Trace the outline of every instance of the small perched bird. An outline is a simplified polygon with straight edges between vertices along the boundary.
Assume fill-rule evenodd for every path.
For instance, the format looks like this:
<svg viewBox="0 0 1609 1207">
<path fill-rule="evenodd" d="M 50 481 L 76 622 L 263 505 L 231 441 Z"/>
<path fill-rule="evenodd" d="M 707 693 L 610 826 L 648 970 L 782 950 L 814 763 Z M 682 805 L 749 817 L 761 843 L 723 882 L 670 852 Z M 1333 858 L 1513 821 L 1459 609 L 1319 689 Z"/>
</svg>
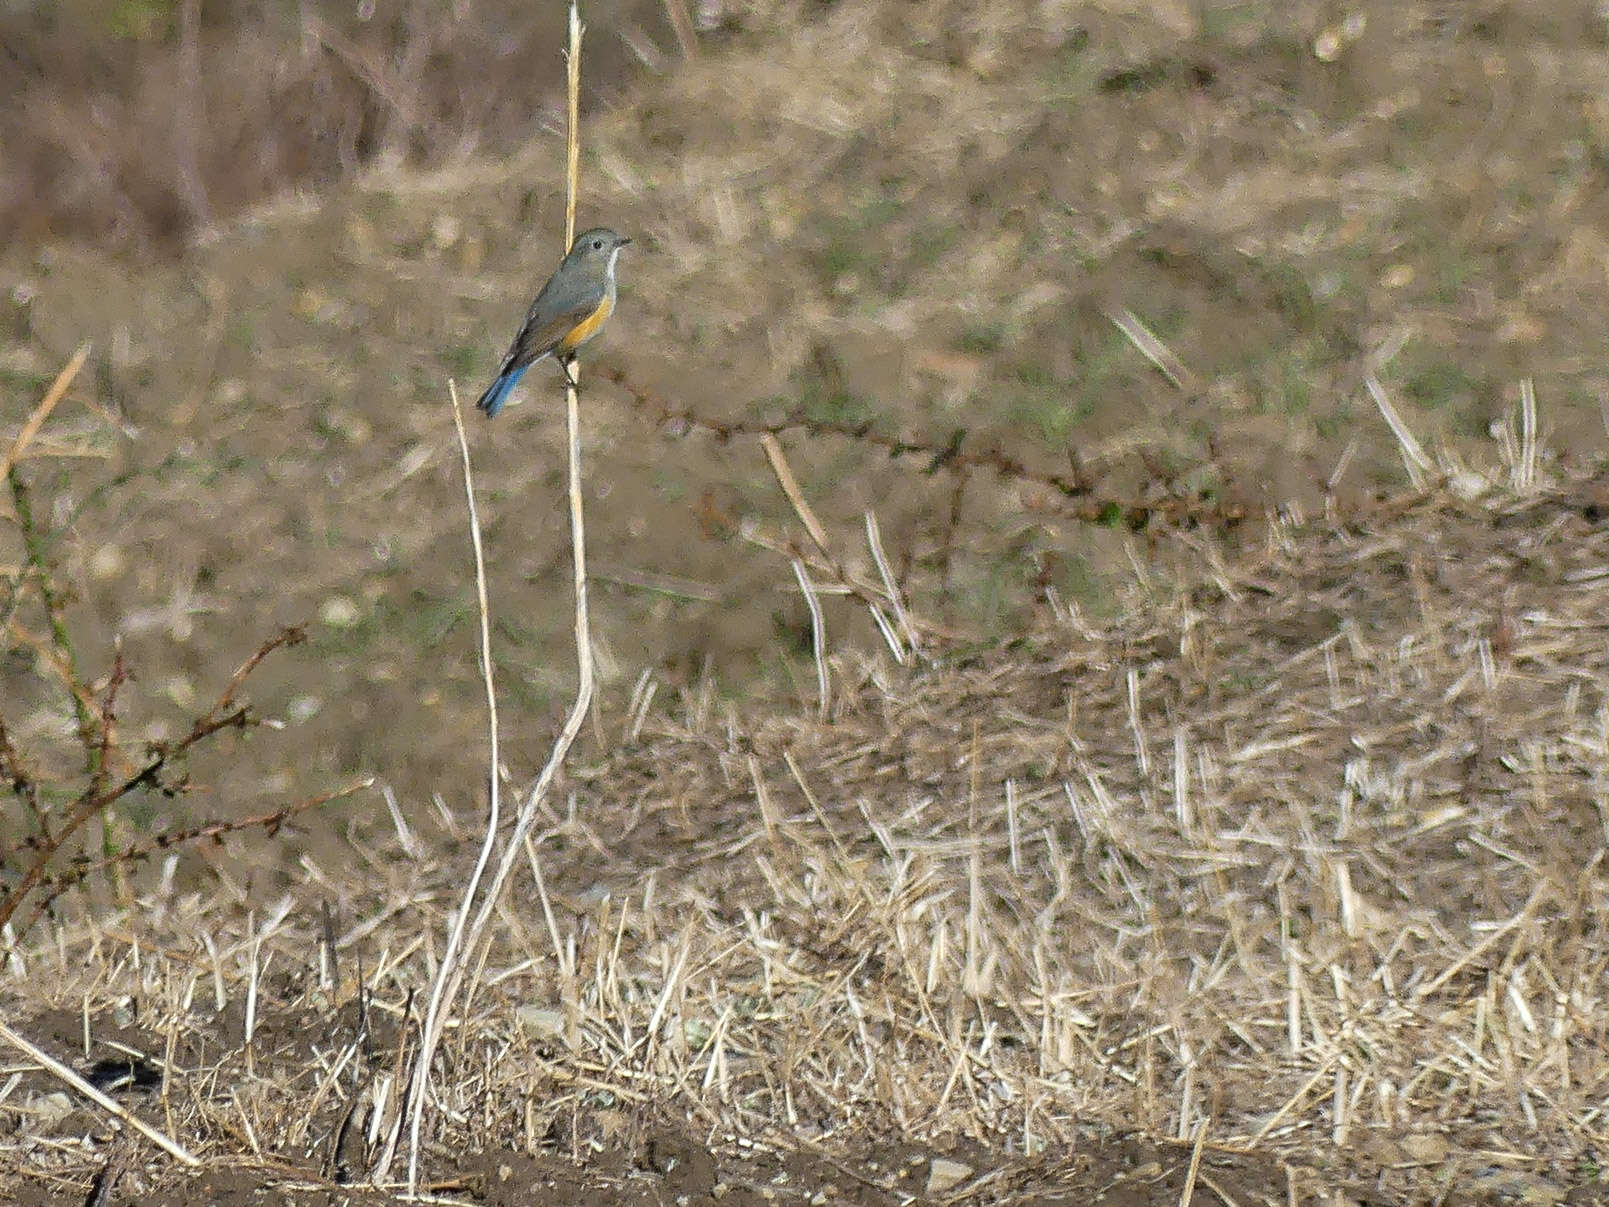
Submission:
<svg viewBox="0 0 1609 1207">
<path fill-rule="evenodd" d="M 596 335 L 614 310 L 616 299 L 616 263 L 621 249 L 632 240 L 606 228 L 594 228 L 578 235 L 567 255 L 538 293 L 495 378 L 475 404 L 490 417 L 495 417 L 526 370 L 535 362 L 553 354 L 571 386 L 576 384 L 569 367 L 579 347 Z"/>
</svg>

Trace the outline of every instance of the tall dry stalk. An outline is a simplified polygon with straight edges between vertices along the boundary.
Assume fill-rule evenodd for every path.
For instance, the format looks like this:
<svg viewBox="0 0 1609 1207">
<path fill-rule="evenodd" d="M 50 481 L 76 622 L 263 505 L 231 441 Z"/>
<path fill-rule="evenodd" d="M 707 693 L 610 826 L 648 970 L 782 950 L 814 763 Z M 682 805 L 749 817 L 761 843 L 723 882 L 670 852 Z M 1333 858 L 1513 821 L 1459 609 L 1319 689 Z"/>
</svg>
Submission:
<svg viewBox="0 0 1609 1207">
<path fill-rule="evenodd" d="M 590 637 L 578 391 L 573 381 L 576 365 L 571 365 L 571 382 L 567 386 L 568 501 L 571 522 L 575 640 L 578 664 L 578 682 L 575 700 L 544 767 L 523 802 L 494 877 L 471 926 L 465 951 L 476 950 L 552 783 L 580 730 L 592 702 L 596 683 Z M 579 173 L 579 103 L 581 38 L 584 31 L 576 0 L 571 0 L 569 21 L 568 82 L 569 117 L 567 171 L 566 249 L 574 241 L 576 203 Z"/>
<path fill-rule="evenodd" d="M 376 1181 L 384 1177 L 394 1157 L 396 1141 L 405 1120 L 410 1127 L 408 1195 L 416 1194 L 422 1109 L 428 1091 L 430 1068 L 460 982 L 461 957 L 464 950 L 465 924 L 493 852 L 501 820 L 499 724 L 490 643 L 490 613 L 482 538 L 475 498 L 472 465 L 455 384 L 449 380 L 449 394 L 464 474 L 464 485 L 475 568 L 480 635 L 481 670 L 488 708 L 489 748 L 489 799 L 486 832 L 460 908 L 452 915 L 447 943 L 431 992 L 418 1051 L 401 1109 L 397 1114 L 375 1171 Z"/>
<path fill-rule="evenodd" d="M 573 381 L 567 387 L 568 475 L 573 558 L 578 686 L 572 709 L 540 775 L 522 805 L 490 885 L 481 893 L 480 888 L 500 826 L 499 758 L 496 700 L 490 649 L 490 611 L 485 582 L 484 557 L 474 497 L 470 457 L 455 388 L 450 389 L 455 425 L 462 455 L 476 569 L 480 623 L 482 673 L 488 701 L 490 740 L 488 825 L 479 858 L 450 930 L 447 947 L 433 984 L 420 1044 L 402 1104 L 374 1172 L 377 1181 L 386 1177 L 404 1121 L 409 1129 L 408 1196 L 417 1196 L 423 1110 L 428 1097 L 430 1073 L 448 1015 L 461 996 L 467 955 L 477 950 L 543 800 L 579 732 L 592 701 L 595 676 L 590 642 L 580 441 L 579 397 Z M 565 249 L 574 241 L 579 172 L 579 98 L 582 25 L 576 0 L 569 7 L 567 62 L 568 117 Z M 474 908 L 474 921 L 466 927 L 464 923 Z"/>
</svg>

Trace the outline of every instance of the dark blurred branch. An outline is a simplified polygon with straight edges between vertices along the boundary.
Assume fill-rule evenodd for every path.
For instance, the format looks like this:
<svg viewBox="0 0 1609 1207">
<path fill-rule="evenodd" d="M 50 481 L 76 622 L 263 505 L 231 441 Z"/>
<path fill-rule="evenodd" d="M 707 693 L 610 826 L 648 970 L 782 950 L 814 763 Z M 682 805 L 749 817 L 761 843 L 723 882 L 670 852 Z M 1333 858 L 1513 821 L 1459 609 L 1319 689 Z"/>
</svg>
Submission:
<svg viewBox="0 0 1609 1207">
<path fill-rule="evenodd" d="M 48 866 L 64 843 L 90 820 L 117 801 L 138 791 L 154 790 L 173 795 L 181 794 L 187 786 L 184 776 L 170 782 L 164 778 L 164 772 L 194 746 L 224 729 L 243 729 L 252 723 L 247 707 L 234 705 L 235 696 L 243 680 L 273 650 L 305 640 L 304 631 L 289 627 L 262 645 L 236 672 L 213 708 L 194 722 L 189 732 L 176 742 L 152 744 L 144 764 L 133 774 L 113 785 L 105 785 L 103 776 L 94 776 L 55 834 L 45 833 L 35 845 L 35 857 L 19 883 L 0 900 L 0 929 L 10 921 L 24 899 L 46 879 Z"/>
<path fill-rule="evenodd" d="M 81 343 L 22 425 L 0 461 L 12 493 L 14 508 L 23 539 L 25 564 L 11 583 L 12 592 L 0 621 L 0 633 L 8 629 L 21 603 L 27 578 L 31 574 L 36 578 L 49 621 L 57 659 L 71 697 L 81 740 L 85 748 L 87 769 L 93 776 L 99 768 L 99 754 L 91 738 L 92 721 L 86 694 L 81 689 L 71 637 L 65 625 L 61 600 L 47 567 L 46 542 L 35 521 L 29 492 L 17 465 L 47 419 L 62 400 L 89 356 L 90 343 Z M 37 797 L 32 797 L 29 805 L 37 810 Z"/>
<path fill-rule="evenodd" d="M 870 423 L 852 424 L 814 418 L 796 410 L 780 421 L 720 420 L 706 417 L 687 406 L 673 404 L 616 369 L 600 368 L 597 373 L 625 389 L 641 413 L 656 425 L 699 430 L 725 441 L 739 436 L 760 437 L 799 431 L 809 436 L 845 439 L 876 448 L 892 459 L 915 457 L 925 460 L 920 472 L 931 476 L 944 471 L 965 480 L 975 471 L 989 471 L 1004 479 L 1041 487 L 1053 493 L 1059 512 L 1087 522 L 1142 531 L 1156 524 L 1190 527 L 1232 528 L 1251 516 L 1244 506 L 1173 492 L 1148 501 L 1099 496 L 1096 485 L 1075 461 L 1071 476 L 1037 469 L 995 446 L 967 448 L 968 431 L 957 428 L 942 442 L 888 435 L 873 429 Z M 1162 483 L 1170 492 L 1179 490 L 1176 474 Z"/>
<path fill-rule="evenodd" d="M 45 840 L 49 841 L 49 829 L 48 822 L 40 807 L 38 793 L 39 787 L 37 779 L 28 771 L 10 738 L 3 717 L 0 717 L 0 775 L 14 794 L 22 799 L 35 823 L 38 832 Z"/>
<path fill-rule="evenodd" d="M 191 843 L 205 841 L 217 844 L 229 835 L 260 827 L 268 838 L 274 837 L 290 818 L 373 786 L 374 778 L 368 776 L 342 788 L 299 801 L 270 812 L 232 821 L 212 820 L 193 827 L 159 833 L 146 844 L 134 845 L 103 859 L 78 863 L 65 873 L 43 876 L 36 886 L 46 894 L 33 906 L 18 932 L 24 935 L 61 894 L 77 886 L 94 873 L 145 861 L 160 852 Z"/>
<path fill-rule="evenodd" d="M 324 22 L 309 17 L 304 24 L 306 31 L 316 40 L 382 103 L 382 110 L 394 120 L 395 128 L 385 123 L 376 142 L 381 145 L 406 146 L 408 135 L 426 124 L 419 106 L 409 95 L 402 80 L 374 56 Z"/>
<path fill-rule="evenodd" d="M 106 681 L 93 689 L 81 675 L 65 610 L 65 596 L 47 555 L 55 534 L 42 528 L 18 463 L 86 360 L 89 345 L 83 345 L 60 374 L 0 456 L 0 473 L 9 485 L 23 551 L 22 565 L 9 577 L 10 596 L 0 606 L 0 634 L 7 638 L 2 649 L 30 649 L 38 665 L 48 665 L 69 693 L 77 721 L 77 738 L 84 752 L 85 772 L 62 817 L 41 801 L 40 782 L 18 748 L 4 717 L 0 715 L 0 783 L 22 802 L 32 823 L 10 848 L 0 849 L 0 866 L 28 860 L 18 880 L 0 895 L 0 928 L 10 927 L 24 901 L 34 900 L 25 924 L 7 937 L 14 943 L 61 894 L 98 871 L 118 868 L 179 844 L 220 839 L 235 831 L 259 826 L 272 835 L 291 816 L 363 787 L 358 785 L 238 822 L 212 822 L 197 827 L 163 832 L 118 850 L 108 825 L 103 859 L 95 861 L 80 853 L 67 860 L 63 849 L 88 822 L 131 794 L 153 790 L 173 797 L 187 790 L 186 756 L 190 750 L 223 730 L 246 728 L 253 720 L 238 698 L 244 682 L 272 651 L 306 640 L 302 628 L 286 628 L 262 644 L 231 675 L 214 704 L 176 741 L 149 744 L 137 760 L 122 750 L 118 737 L 118 702 L 130 676 L 119 645 Z M 37 588 L 49 626 L 49 636 L 29 632 L 16 619 L 30 588 Z M 66 869 L 53 871 L 60 860 Z"/>
<path fill-rule="evenodd" d="M 179 190 L 193 224 L 202 227 L 210 226 L 212 217 L 208 196 L 201 169 L 201 141 L 207 126 L 201 81 L 200 22 L 200 0 L 181 0 L 178 17 L 180 99 L 175 119 L 175 146 Z"/>
<path fill-rule="evenodd" d="M 93 776 L 100 770 L 99 747 L 94 734 L 92 715 L 80 692 L 75 689 L 80 680 L 72 638 L 65 621 L 62 602 L 47 564 L 43 538 L 35 521 L 29 492 L 16 465 L 12 465 L 7 475 L 23 541 L 26 564 L 33 572 L 47 616 L 54 645 L 61 662 L 77 725 L 79 739 L 85 750 L 86 770 Z"/>
</svg>

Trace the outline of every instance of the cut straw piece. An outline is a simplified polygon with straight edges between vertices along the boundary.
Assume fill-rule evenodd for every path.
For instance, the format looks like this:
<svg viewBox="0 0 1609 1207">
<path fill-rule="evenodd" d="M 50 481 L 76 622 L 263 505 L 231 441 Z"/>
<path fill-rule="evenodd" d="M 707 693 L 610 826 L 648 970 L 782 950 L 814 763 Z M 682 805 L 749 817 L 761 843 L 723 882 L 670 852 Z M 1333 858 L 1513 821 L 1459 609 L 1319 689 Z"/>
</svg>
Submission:
<svg viewBox="0 0 1609 1207">
<path fill-rule="evenodd" d="M 762 447 L 781 488 L 815 544 L 824 556 L 832 560 L 832 554 L 825 531 L 806 499 L 779 443 L 774 435 L 768 432 L 761 439 Z"/>
<path fill-rule="evenodd" d="M 1176 388 L 1187 393 L 1194 393 L 1194 376 L 1184 365 L 1181 359 L 1170 349 L 1131 311 L 1125 308 L 1105 311 L 1106 316 L 1148 361 Z"/>
<path fill-rule="evenodd" d="M 825 653 L 825 626 L 821 606 L 815 589 L 801 560 L 795 557 L 792 561 L 792 568 L 811 617 L 812 651 L 817 678 L 818 714 L 825 717 L 829 710 L 829 679 Z"/>
<path fill-rule="evenodd" d="M 1414 994 L 1415 1000 L 1422 1000 L 1434 994 L 1451 979 L 1506 936 L 1527 923 L 1546 895 L 1547 887 L 1545 882 L 1536 885 L 1530 897 L 1520 911 L 1471 947 L 1428 982 L 1415 988 Z"/>
<path fill-rule="evenodd" d="M 1202 1159 L 1207 1128 L 1207 1120 L 1203 1119 L 1197 1127 L 1190 1159 L 1183 1187 L 1180 1194 L 1179 1207 L 1189 1207 L 1193 1195 Z"/>
<path fill-rule="evenodd" d="M 1536 485 L 1538 450 L 1538 420 L 1536 399 L 1533 379 L 1526 377 L 1520 382 L 1520 396 L 1521 432 L 1520 453 L 1512 475 L 1512 485 L 1517 493 L 1530 493 Z"/>
<path fill-rule="evenodd" d="M 1375 375 L 1371 373 L 1365 378 L 1365 385 L 1398 442 L 1410 480 L 1415 490 L 1424 490 L 1434 469 L 1434 465 L 1393 404 Z"/>
</svg>

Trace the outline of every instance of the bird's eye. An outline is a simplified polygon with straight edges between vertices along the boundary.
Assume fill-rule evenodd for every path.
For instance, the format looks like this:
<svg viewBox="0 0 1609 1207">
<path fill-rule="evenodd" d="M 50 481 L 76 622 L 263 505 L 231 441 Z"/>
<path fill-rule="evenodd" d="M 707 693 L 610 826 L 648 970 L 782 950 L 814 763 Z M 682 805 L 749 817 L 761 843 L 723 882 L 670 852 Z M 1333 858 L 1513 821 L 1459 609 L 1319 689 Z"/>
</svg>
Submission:
<svg viewBox="0 0 1609 1207">
<path fill-rule="evenodd" d="M 601 250 L 604 245 L 602 239 L 595 239 L 592 244 L 594 250 Z"/>
</svg>

